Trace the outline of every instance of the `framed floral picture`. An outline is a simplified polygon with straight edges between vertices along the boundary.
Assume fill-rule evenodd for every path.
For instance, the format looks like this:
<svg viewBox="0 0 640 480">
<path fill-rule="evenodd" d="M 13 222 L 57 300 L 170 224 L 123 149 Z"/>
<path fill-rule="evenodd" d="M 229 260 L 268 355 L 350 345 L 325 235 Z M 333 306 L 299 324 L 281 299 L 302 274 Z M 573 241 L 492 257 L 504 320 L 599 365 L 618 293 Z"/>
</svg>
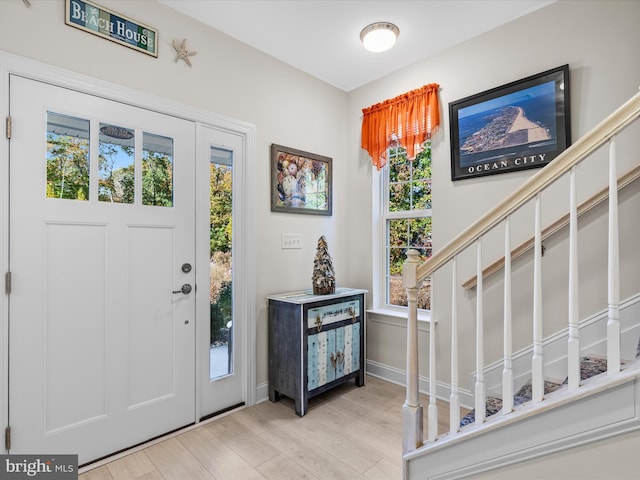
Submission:
<svg viewBox="0 0 640 480">
<path fill-rule="evenodd" d="M 307 152 L 279 145 L 271 144 L 271 211 L 278 212 L 296 213 L 332 216 L 332 158 Z"/>
</svg>

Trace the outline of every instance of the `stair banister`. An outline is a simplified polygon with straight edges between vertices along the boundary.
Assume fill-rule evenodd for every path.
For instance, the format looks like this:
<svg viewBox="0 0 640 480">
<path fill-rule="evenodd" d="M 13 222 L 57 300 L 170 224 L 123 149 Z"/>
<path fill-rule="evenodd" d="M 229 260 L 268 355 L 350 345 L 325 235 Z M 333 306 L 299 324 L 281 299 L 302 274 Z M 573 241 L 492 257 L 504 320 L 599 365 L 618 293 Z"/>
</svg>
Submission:
<svg viewBox="0 0 640 480">
<path fill-rule="evenodd" d="M 534 264 L 533 297 L 533 345 L 532 368 L 532 403 L 536 403 L 542 401 L 543 395 L 543 347 L 542 342 L 543 338 L 542 329 L 542 270 L 541 217 L 541 196 L 539 192 L 535 197 L 534 230 L 535 241 L 534 242 Z"/>
<path fill-rule="evenodd" d="M 403 287 L 407 290 L 408 308 L 407 343 L 406 399 L 403 408 L 403 453 L 414 450 L 423 444 L 423 414 L 419 399 L 419 383 L 417 311 L 417 293 L 418 289 L 417 274 L 417 267 L 419 263 L 419 253 L 411 248 L 407 253 L 407 259 L 403 267 Z"/>
<path fill-rule="evenodd" d="M 580 349 L 578 321 L 579 323 L 578 308 L 578 245 L 577 238 L 578 234 L 577 221 L 576 167 L 573 167 L 570 172 L 570 185 L 569 200 L 570 206 L 569 219 L 569 276 L 568 299 L 568 321 L 567 370 L 568 389 L 571 390 L 578 388 L 580 379 Z"/>
<path fill-rule="evenodd" d="M 460 428 L 460 399 L 458 387 L 458 377 L 459 373 L 458 362 L 458 326 L 457 303 L 457 257 L 454 257 L 452 263 L 452 283 L 451 332 L 451 378 L 450 411 L 450 431 L 453 435 L 458 432 Z"/>
<path fill-rule="evenodd" d="M 477 275 L 478 281 L 476 299 L 477 310 L 476 315 L 476 370 L 475 395 L 475 424 L 478 425 L 484 422 L 486 413 L 485 406 L 485 399 L 486 395 L 484 379 L 484 332 L 483 309 L 483 289 L 482 266 L 482 236 L 477 239 Z"/>
<path fill-rule="evenodd" d="M 432 321 L 430 333 L 429 372 L 430 376 L 428 433 L 429 441 L 436 440 L 437 412 L 435 394 L 436 356 L 434 310 L 435 272 L 449 263 L 460 253 L 477 241 L 478 247 L 478 292 L 481 292 L 482 265 L 481 256 L 481 238 L 535 197 L 534 284 L 534 303 L 532 377 L 532 404 L 539 403 L 544 395 L 544 378 L 542 369 L 541 266 L 540 259 L 542 255 L 540 216 L 541 192 L 605 143 L 610 140 L 610 178 L 609 199 L 610 207 L 609 222 L 609 315 L 607 327 L 607 354 L 610 375 L 620 371 L 619 267 L 618 262 L 617 178 L 615 162 L 615 144 L 612 138 L 640 116 L 640 93 L 634 96 L 596 126 L 494 207 L 420 265 L 417 251 L 409 250 L 403 271 L 403 284 L 408 297 L 407 350 L 407 393 L 403 411 L 403 453 L 417 449 L 423 444 L 422 431 L 422 407 L 419 402 L 418 391 L 418 361 L 417 294 L 418 284 L 428 277 L 432 277 Z M 478 365 L 478 385 L 476 397 L 485 398 L 483 384 L 483 365 Z M 483 347 L 481 338 L 477 343 L 477 359 L 482 360 Z M 482 303 L 479 299 L 477 325 L 482 326 Z M 505 346 L 505 371 L 510 363 L 509 347 Z M 484 408 L 476 408 L 476 415 L 483 418 L 485 412 Z"/>
<path fill-rule="evenodd" d="M 596 193 L 579 204 L 577 208 L 577 214 L 578 218 L 591 210 L 609 198 L 609 187 L 607 182 L 607 186 Z M 569 212 L 553 222 L 548 226 L 544 228 L 541 235 L 543 242 L 569 225 L 570 219 Z M 618 180 L 618 191 L 622 190 L 633 183 L 640 178 L 640 163 L 621 176 Z M 533 236 L 519 245 L 510 252 L 512 261 L 518 258 L 533 248 Z M 502 257 L 483 269 L 483 275 L 485 279 L 502 269 L 504 267 L 505 257 Z M 475 287 L 476 283 L 476 275 L 466 280 L 462 285 L 464 289 L 469 289 Z"/>
<path fill-rule="evenodd" d="M 513 410 L 513 398 L 514 392 L 512 359 L 513 361 L 512 340 L 512 328 L 511 267 L 510 224 L 511 218 L 507 217 L 505 221 L 505 248 L 504 281 L 504 323 L 503 334 L 504 362 L 502 379 L 503 389 L 503 405 L 502 412 L 504 416 Z"/>
<path fill-rule="evenodd" d="M 617 175 L 615 137 L 611 137 L 609 144 L 609 213 L 608 236 L 608 308 L 607 339 L 607 374 L 612 375 L 620 371 L 620 299 L 619 274 L 619 239 L 618 216 Z"/>
<path fill-rule="evenodd" d="M 433 314 L 429 337 L 429 403 L 427 411 L 428 413 L 428 441 L 432 442 L 436 440 L 438 433 L 438 416 L 436 388 L 437 387 L 436 376 L 437 369 L 436 366 L 436 323 Z M 433 296 L 434 286 L 432 281 L 431 290 Z"/>
</svg>

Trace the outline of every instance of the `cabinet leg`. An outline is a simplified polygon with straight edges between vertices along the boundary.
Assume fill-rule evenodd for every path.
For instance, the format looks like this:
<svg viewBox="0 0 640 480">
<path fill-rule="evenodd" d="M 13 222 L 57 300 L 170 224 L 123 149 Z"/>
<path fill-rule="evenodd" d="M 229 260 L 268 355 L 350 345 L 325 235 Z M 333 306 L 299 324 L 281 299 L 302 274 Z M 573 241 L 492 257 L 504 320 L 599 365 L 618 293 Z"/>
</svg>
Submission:
<svg viewBox="0 0 640 480">
<path fill-rule="evenodd" d="M 295 402 L 295 411 L 298 416 L 302 417 L 306 413 L 307 407 L 307 402 L 302 399 L 296 399 Z"/>
<path fill-rule="evenodd" d="M 365 385 L 365 377 L 364 373 L 360 373 L 355 379 L 355 382 L 356 386 L 361 387 Z"/>
<path fill-rule="evenodd" d="M 274 402 L 278 401 L 280 396 L 279 392 L 274 389 L 269 388 L 269 400 L 273 402 Z"/>
</svg>

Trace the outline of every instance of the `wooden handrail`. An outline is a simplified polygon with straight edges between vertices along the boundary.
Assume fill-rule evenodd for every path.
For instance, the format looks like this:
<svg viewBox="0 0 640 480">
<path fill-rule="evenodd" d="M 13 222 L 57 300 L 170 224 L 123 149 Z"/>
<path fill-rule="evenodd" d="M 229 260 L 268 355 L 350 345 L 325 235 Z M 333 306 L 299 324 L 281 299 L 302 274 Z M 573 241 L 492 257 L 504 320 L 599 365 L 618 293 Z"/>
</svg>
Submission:
<svg viewBox="0 0 640 480">
<path fill-rule="evenodd" d="M 609 190 L 607 186 L 601 190 L 578 205 L 577 210 L 578 218 L 609 198 Z M 550 237 L 567 226 L 569 223 L 570 216 L 568 212 L 541 231 L 541 237 L 543 241 Z M 640 163 L 618 179 L 618 190 L 621 190 L 635 181 L 640 177 Z M 511 259 L 514 260 L 533 248 L 534 242 L 534 238 L 532 237 L 511 251 Z M 482 273 L 483 278 L 487 278 L 500 270 L 504 267 L 505 257 L 503 256 L 484 269 Z M 466 289 L 470 289 L 476 286 L 477 282 L 477 277 L 476 274 L 461 285 Z"/>
<path fill-rule="evenodd" d="M 418 267 L 417 274 L 418 280 L 422 280 L 452 260 L 454 256 L 462 251 L 522 206 L 602 145 L 640 116 L 640 93 L 638 93 L 557 157 L 504 199 L 495 207 L 462 232 Z"/>
</svg>

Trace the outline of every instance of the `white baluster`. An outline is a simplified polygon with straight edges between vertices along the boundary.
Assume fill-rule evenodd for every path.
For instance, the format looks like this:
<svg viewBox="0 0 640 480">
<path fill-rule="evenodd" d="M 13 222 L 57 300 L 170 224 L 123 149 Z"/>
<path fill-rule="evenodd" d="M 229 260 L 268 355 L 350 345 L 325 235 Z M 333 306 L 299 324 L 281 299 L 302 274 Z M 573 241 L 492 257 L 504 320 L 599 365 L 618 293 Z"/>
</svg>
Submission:
<svg viewBox="0 0 640 480">
<path fill-rule="evenodd" d="M 451 384 L 450 407 L 450 432 L 453 434 L 458 432 L 460 428 L 460 403 L 458 383 L 458 326 L 457 303 L 457 256 L 454 256 L 452 263 L 452 286 L 451 337 Z"/>
<path fill-rule="evenodd" d="M 577 223 L 577 204 L 576 181 L 575 176 L 577 168 L 573 167 L 570 172 L 570 212 L 569 235 L 569 283 L 568 292 L 569 296 L 568 301 L 569 330 L 568 347 L 568 390 L 578 389 L 580 380 L 580 353 L 578 303 L 578 245 L 577 238 L 578 234 Z"/>
<path fill-rule="evenodd" d="M 475 386 L 475 423 L 479 424 L 484 422 L 486 416 L 485 403 L 484 362 L 483 307 L 483 278 L 482 255 L 482 238 L 480 237 L 477 242 L 477 277 L 476 298 L 477 302 L 476 325 L 476 368 L 477 374 Z"/>
<path fill-rule="evenodd" d="M 437 365 L 436 360 L 436 325 L 433 306 L 434 290 L 435 281 L 433 275 L 431 278 L 431 324 L 429 334 L 429 403 L 427 412 L 428 424 L 428 441 L 432 442 L 436 440 L 438 432 L 438 423 L 437 394 L 436 389 L 437 385 L 436 378 Z"/>
<path fill-rule="evenodd" d="M 407 347 L 406 397 L 403 407 L 403 453 L 414 450 L 423 444 L 423 411 L 419 401 L 419 386 L 418 349 L 417 308 L 417 268 L 419 261 L 417 250 L 410 249 L 407 253 L 407 258 L 403 267 L 403 285 L 407 292 L 408 302 Z"/>
<path fill-rule="evenodd" d="M 541 197 L 539 193 L 535 196 L 534 256 L 534 260 L 533 325 L 533 345 L 532 368 L 532 403 L 536 403 L 542 401 L 544 393 L 543 368 L 542 333 L 542 285 L 541 264 L 542 254 L 541 231 Z"/>
<path fill-rule="evenodd" d="M 513 401 L 514 391 L 512 361 L 513 356 L 512 347 L 512 314 L 511 281 L 511 251 L 510 228 L 510 216 L 505 219 L 505 242 L 504 285 L 504 321 L 503 334 L 504 362 L 502 379 L 503 385 L 503 400 L 502 415 L 507 414 L 513 411 Z"/>
<path fill-rule="evenodd" d="M 615 137 L 611 137 L 609 148 L 609 217 L 608 240 L 608 311 L 607 334 L 607 370 L 609 375 L 617 374 L 620 370 L 620 299 L 619 276 L 619 242 L 618 209 L 617 172 L 616 158 Z"/>
</svg>

